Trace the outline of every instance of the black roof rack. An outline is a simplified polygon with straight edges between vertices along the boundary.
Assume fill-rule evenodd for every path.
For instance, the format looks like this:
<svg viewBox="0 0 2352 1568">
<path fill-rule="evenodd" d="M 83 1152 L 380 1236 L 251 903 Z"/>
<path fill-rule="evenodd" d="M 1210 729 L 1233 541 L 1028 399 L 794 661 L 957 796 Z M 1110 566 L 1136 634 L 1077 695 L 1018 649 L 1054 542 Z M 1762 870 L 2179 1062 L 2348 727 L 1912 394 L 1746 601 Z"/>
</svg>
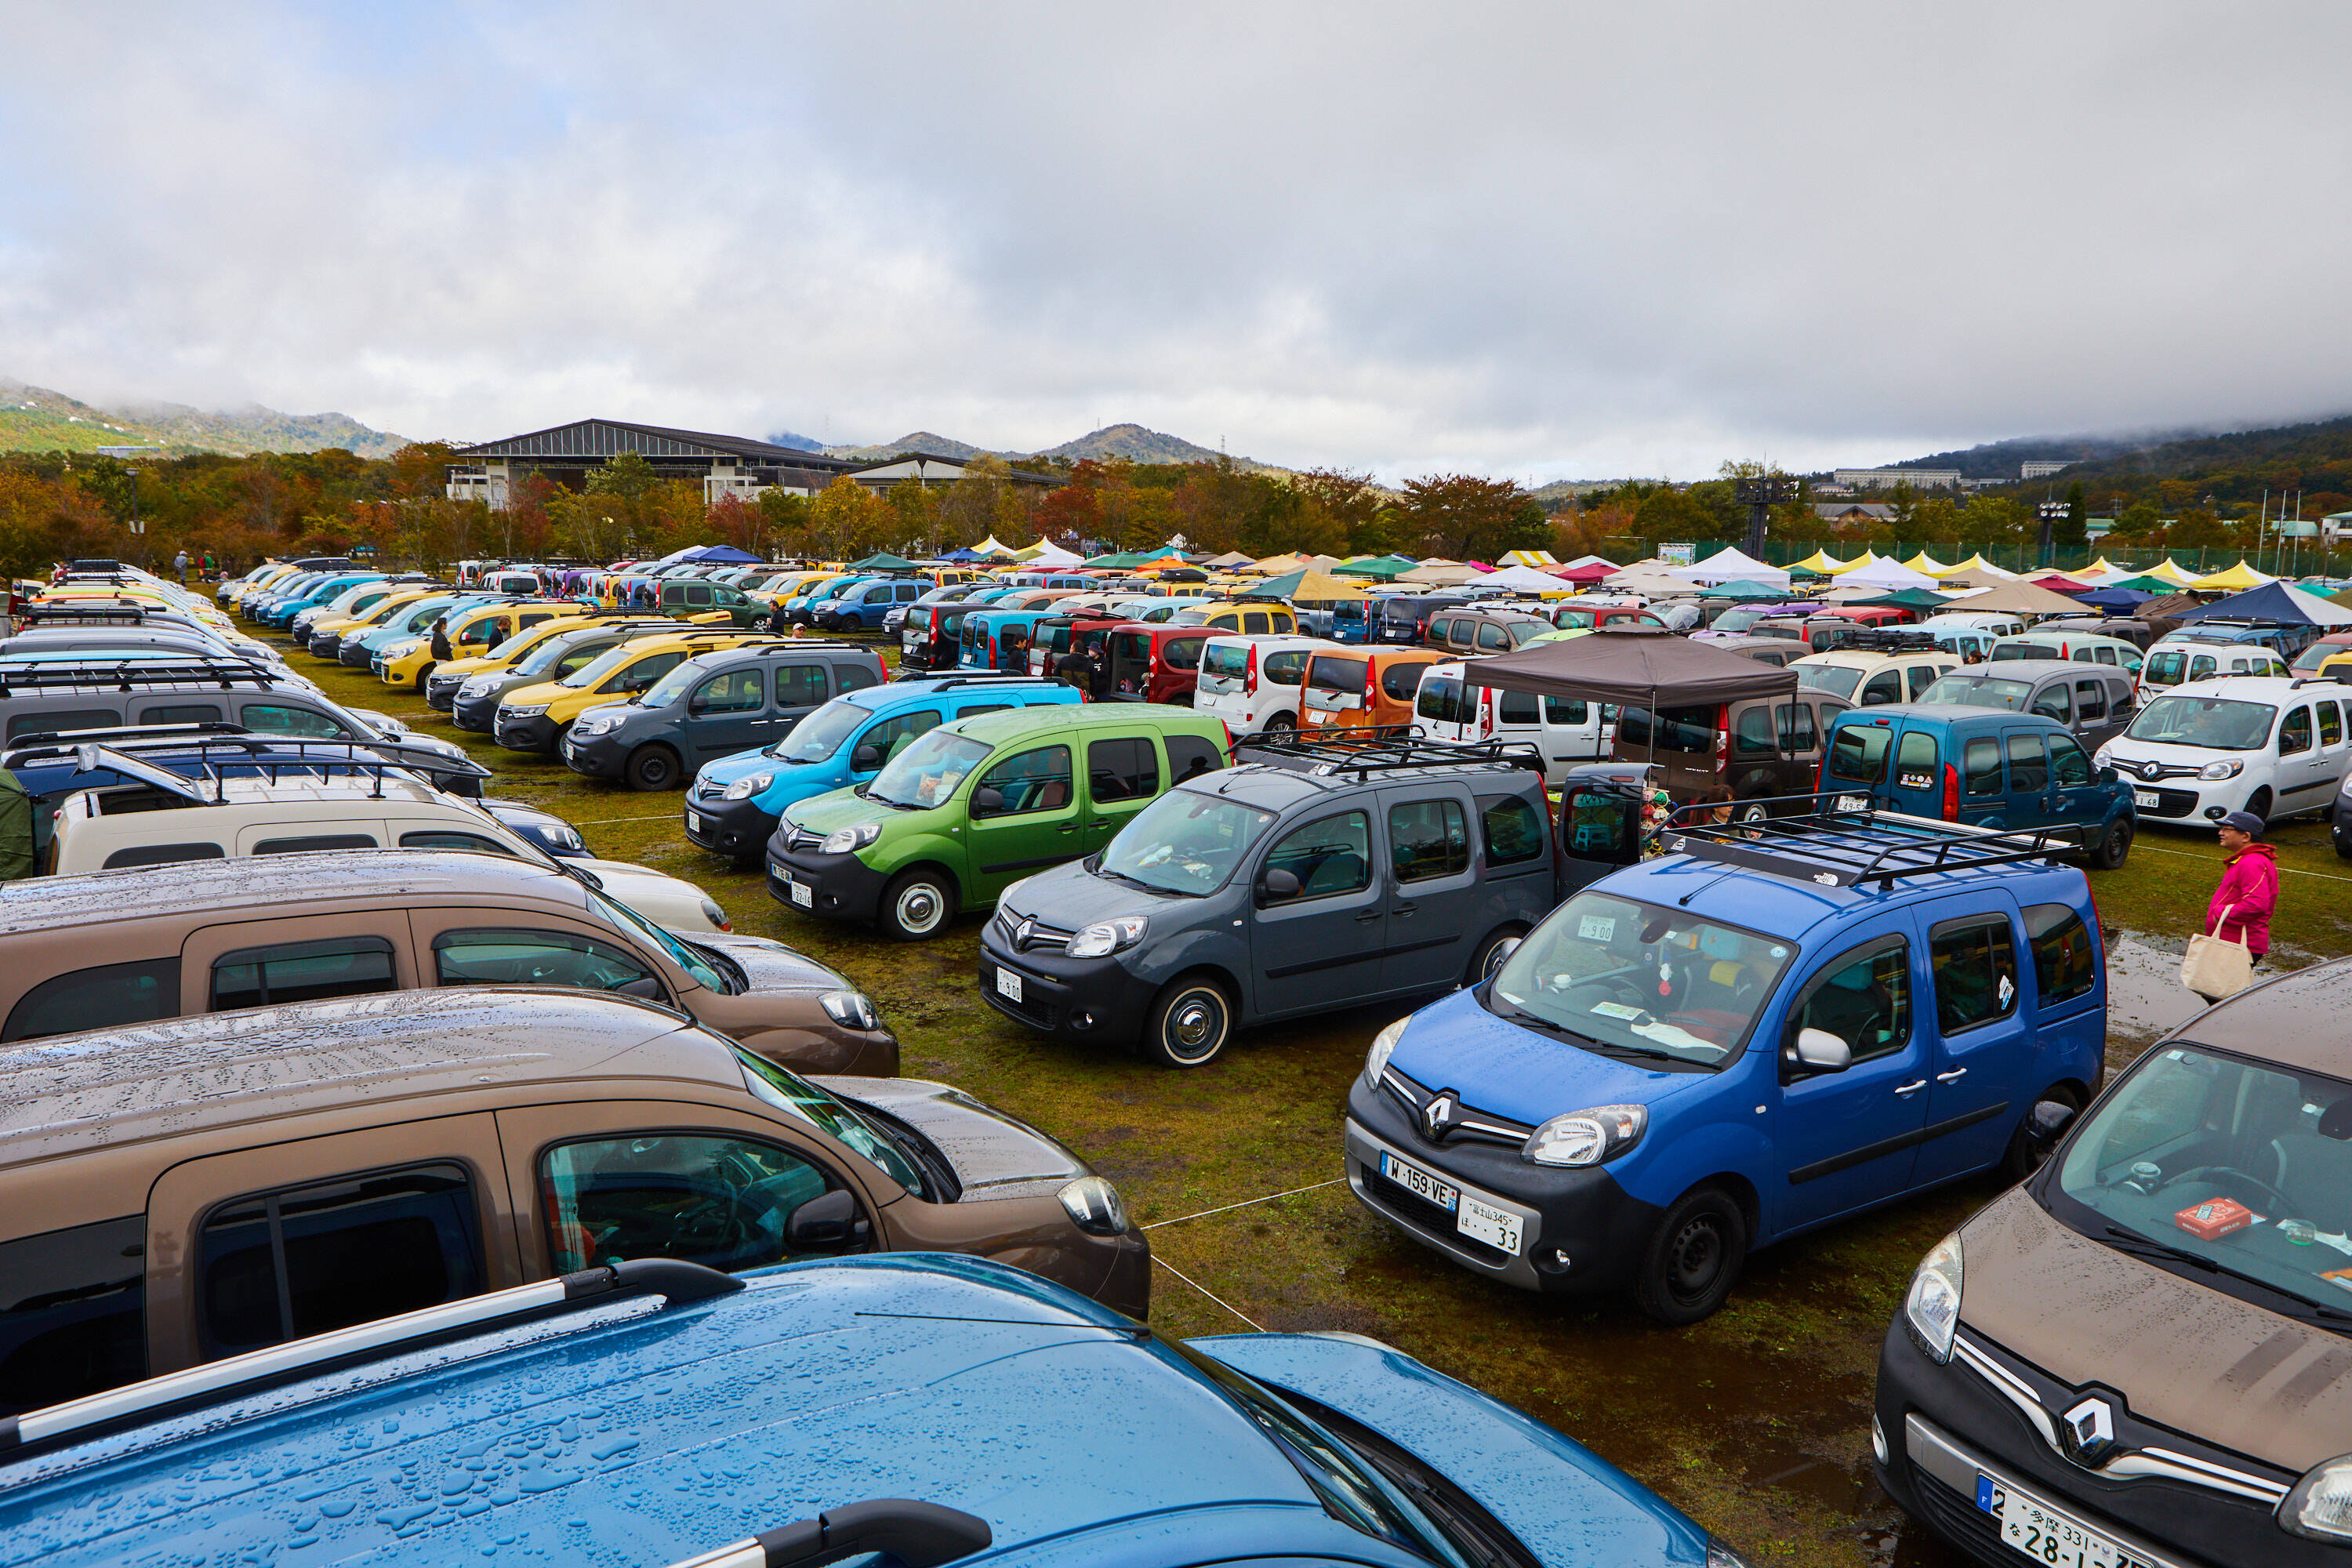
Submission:
<svg viewBox="0 0 2352 1568">
<path fill-rule="evenodd" d="M 182 613 L 129 599 L 44 602 L 36 598 L 20 604 L 13 613 L 14 618 L 24 623 L 110 624 L 136 624 L 157 615 L 173 615 L 184 620 L 188 618 Z"/>
<path fill-rule="evenodd" d="M 355 771 L 379 771 L 385 767 L 405 767 L 426 773 L 479 778 L 494 777 L 491 770 L 469 757 L 452 755 L 423 745 L 390 741 L 334 741 L 278 737 L 238 730 L 233 725 L 209 724 L 186 728 L 213 731 L 175 737 L 139 731 L 68 731 L 54 735 L 27 735 L 8 745 L 5 753 L 16 766 L 77 754 L 83 746 L 95 744 L 135 757 L 157 753 L 195 756 L 201 760 L 261 759 L 273 784 L 281 769 L 301 770 L 311 764 L 346 763 Z"/>
<path fill-rule="evenodd" d="M 1662 848 L 1832 887 L 1853 887 L 1875 880 L 1883 890 L 1902 878 L 1960 871 L 2079 853 L 2086 847 L 2084 830 L 2076 826 L 2007 831 L 1985 829 L 1878 809 L 1867 789 L 1761 799 L 1767 816 L 1724 824 L 1704 819 L 1717 802 L 1678 808 L 1656 835 Z M 1768 815 L 1779 807 L 1787 815 Z"/>
<path fill-rule="evenodd" d="M 1353 729 L 1341 735 L 1314 739 L 1267 740 L 1263 734 L 1236 738 L 1227 751 L 1234 761 L 1263 761 L 1323 775 L 1352 773 L 1360 777 L 1374 773 L 1428 767 L 1494 764 L 1529 769 L 1542 776 L 1546 766 L 1539 750 L 1531 743 L 1495 741 L 1474 742 L 1445 742 L 1419 737 L 1411 724 Z"/>
<path fill-rule="evenodd" d="M 1860 626 L 1855 629 L 1848 632 L 1833 626 L 1818 628 L 1835 637 L 1833 649 L 1877 652 L 1932 652 L 1940 650 L 1934 632 L 1922 629 Z"/>
<path fill-rule="evenodd" d="M 98 687 L 130 691 L 143 686 L 205 684 L 226 689 L 240 685 L 277 686 L 282 678 L 262 666 L 248 661 L 223 658 L 158 658 L 147 663 L 113 662 L 64 663 L 0 668 L 0 701 L 19 693 L 55 689 Z"/>
<path fill-rule="evenodd" d="M 92 742 L 123 746 L 184 745 L 215 735 L 244 735 L 253 733 L 243 725 L 220 720 L 187 723 L 123 726 L 71 731 L 27 732 L 13 738 L 0 750 L 0 755 L 17 756 L 47 751 L 68 752 L 80 744 Z"/>
</svg>

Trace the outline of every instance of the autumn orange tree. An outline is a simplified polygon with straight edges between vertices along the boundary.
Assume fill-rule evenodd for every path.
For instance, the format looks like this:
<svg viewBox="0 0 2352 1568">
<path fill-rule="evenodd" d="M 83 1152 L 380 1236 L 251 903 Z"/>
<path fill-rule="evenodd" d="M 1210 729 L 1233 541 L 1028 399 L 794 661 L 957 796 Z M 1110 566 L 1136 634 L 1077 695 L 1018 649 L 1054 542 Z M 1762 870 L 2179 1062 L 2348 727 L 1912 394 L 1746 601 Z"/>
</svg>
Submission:
<svg viewBox="0 0 2352 1568">
<path fill-rule="evenodd" d="M 1405 481 L 1403 500 L 1395 508 L 1400 548 L 1417 556 L 1440 555 L 1461 561 L 1491 561 L 1512 550 L 1543 548 L 1548 542 L 1548 521 L 1540 506 L 1516 482 L 1462 474 L 1423 476 Z"/>
</svg>

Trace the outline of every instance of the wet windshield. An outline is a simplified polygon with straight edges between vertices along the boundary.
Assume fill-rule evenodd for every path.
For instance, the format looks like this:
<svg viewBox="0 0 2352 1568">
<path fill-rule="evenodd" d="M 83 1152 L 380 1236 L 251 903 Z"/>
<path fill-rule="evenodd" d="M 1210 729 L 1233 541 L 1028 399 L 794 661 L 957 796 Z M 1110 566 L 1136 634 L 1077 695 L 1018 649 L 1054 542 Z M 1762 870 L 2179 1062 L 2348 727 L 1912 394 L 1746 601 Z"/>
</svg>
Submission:
<svg viewBox="0 0 2352 1568">
<path fill-rule="evenodd" d="M 552 668 L 567 652 L 577 647 L 581 638 L 559 634 L 549 637 L 531 648 L 524 658 L 513 667 L 514 673 L 526 676 L 541 674 Z"/>
<path fill-rule="evenodd" d="M 1274 814 L 1188 789 L 1168 792 L 1129 821 L 1101 855 L 1098 874 L 1183 896 L 1203 896 L 1220 888 L 1231 878 L 1251 847 L 1275 819 Z"/>
<path fill-rule="evenodd" d="M 1801 663 L 1795 668 L 1801 687 L 1826 691 L 1841 698 L 1851 698 L 1864 672 L 1856 668 L 1805 665 Z"/>
<path fill-rule="evenodd" d="M 770 748 L 768 754 L 793 763 L 814 763 L 834 757 L 843 743 L 872 716 L 871 710 L 858 704 L 836 698 L 799 722 L 788 735 Z"/>
<path fill-rule="evenodd" d="M 1790 945 L 1677 910 L 1589 889 L 1556 911 L 1524 942 L 1496 975 L 1486 1005 L 1496 1014 L 1602 1054 L 1680 1063 L 1712 1070 L 1733 1059 L 1792 954 Z"/>
<path fill-rule="evenodd" d="M 638 700 L 646 708 L 661 708 L 668 706 L 677 700 L 708 671 L 690 661 L 674 668 Z"/>
<path fill-rule="evenodd" d="M 2031 681 L 1980 678 L 1965 675 L 1949 675 L 1935 680 L 1918 699 L 1921 703 L 1934 705 L 1982 706 L 2023 712 L 2034 689 Z"/>
<path fill-rule="evenodd" d="M 2186 1263 L 2197 1282 L 2276 1309 L 2279 1296 L 2329 1310 L 2352 1326 L 2352 1083 L 2317 1073 L 2247 1061 L 2190 1044 L 2156 1050 L 2139 1063 L 2072 1138 L 2044 1200 L 2055 1214 L 2090 1237 L 2151 1260 Z"/>
<path fill-rule="evenodd" d="M 934 730 L 903 751 L 887 763 L 866 791 L 867 797 L 887 805 L 922 810 L 938 805 L 951 798 L 962 780 L 992 752 L 989 745 L 944 730 Z"/>
<path fill-rule="evenodd" d="M 610 649 L 557 683 L 567 688 L 590 689 L 601 684 L 605 679 L 639 657 L 643 650 L 626 643 Z"/>
<path fill-rule="evenodd" d="M 2223 751 L 2252 751 L 2264 747 L 2276 710 L 2268 704 L 2183 695 L 2167 695 L 2151 701 L 2128 728 L 2127 736 L 2135 740 Z"/>
<path fill-rule="evenodd" d="M 827 1092 L 772 1062 L 737 1047 L 735 1052 L 742 1068 L 749 1089 L 763 1102 L 813 1125 L 872 1162 L 909 1192 L 929 1196 L 922 1176 L 896 1143 L 877 1132 L 855 1109 Z"/>
<path fill-rule="evenodd" d="M 719 994 L 732 994 L 739 989 L 719 974 L 698 951 L 635 912 L 592 889 L 588 895 L 591 903 L 614 925 L 639 931 L 658 944 L 667 954 L 699 984 Z"/>
</svg>

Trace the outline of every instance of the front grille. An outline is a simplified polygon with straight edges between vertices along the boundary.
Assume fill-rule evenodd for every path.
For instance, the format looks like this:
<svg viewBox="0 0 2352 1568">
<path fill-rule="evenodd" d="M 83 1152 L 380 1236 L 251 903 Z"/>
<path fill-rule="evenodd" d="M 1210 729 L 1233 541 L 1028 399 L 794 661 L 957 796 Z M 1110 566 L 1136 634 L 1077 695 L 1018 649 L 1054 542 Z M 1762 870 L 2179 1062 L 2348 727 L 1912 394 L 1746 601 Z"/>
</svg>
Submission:
<svg viewBox="0 0 2352 1568">
<path fill-rule="evenodd" d="M 1404 1108 L 1418 1137 L 1441 1146 L 1454 1141 L 1477 1141 L 1516 1148 L 1523 1146 L 1535 1129 L 1512 1119 L 1479 1110 L 1457 1099 L 1444 1131 L 1434 1139 L 1429 1138 L 1423 1110 L 1442 1090 L 1431 1090 L 1391 1067 L 1384 1069 L 1381 1086 Z"/>
<path fill-rule="evenodd" d="M 786 847 L 791 850 L 814 851 L 820 849 L 826 836 L 815 833 L 797 826 L 788 825 L 783 831 L 783 840 Z"/>
<path fill-rule="evenodd" d="M 1075 930 L 1054 926 L 1029 916 L 1017 921 L 1000 910 L 994 920 L 999 937 L 1014 952 L 1065 951 L 1076 933 Z"/>
<path fill-rule="evenodd" d="M 1925 1515 L 1947 1538 L 1986 1563 L 1999 1563 L 2005 1548 L 1996 1519 L 1976 1507 L 1973 1501 L 1915 1465 L 1910 1470 L 1914 1490 Z"/>
<path fill-rule="evenodd" d="M 1448 1246 L 1493 1267 L 1504 1267 L 1514 1261 L 1514 1256 L 1459 1232 L 1454 1215 L 1381 1175 L 1377 1159 L 1364 1166 L 1363 1178 L 1366 1190 L 1384 1209 L 1412 1226 L 1444 1240 Z"/>
<path fill-rule="evenodd" d="M 2157 805 L 2152 807 L 2143 807 L 2149 815 L 2168 816 L 2185 816 L 2195 809 L 2200 797 L 2195 792 L 2177 789 L 2158 788 L 2153 792 L 2157 798 Z"/>
<path fill-rule="evenodd" d="M 698 799 L 709 799 L 719 798 L 723 795 L 726 785 L 716 781 L 698 778 L 694 791 L 695 797 Z"/>
</svg>

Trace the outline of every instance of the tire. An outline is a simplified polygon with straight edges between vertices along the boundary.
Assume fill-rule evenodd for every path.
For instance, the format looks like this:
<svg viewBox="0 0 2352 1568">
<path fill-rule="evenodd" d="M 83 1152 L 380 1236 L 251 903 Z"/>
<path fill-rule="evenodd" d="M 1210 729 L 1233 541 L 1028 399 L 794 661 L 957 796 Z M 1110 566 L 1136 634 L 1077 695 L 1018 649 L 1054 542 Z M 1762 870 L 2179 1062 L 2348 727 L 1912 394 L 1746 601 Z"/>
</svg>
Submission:
<svg viewBox="0 0 2352 1568">
<path fill-rule="evenodd" d="M 1751 800 L 1737 804 L 1733 810 L 1733 821 L 1739 823 L 1753 823 L 1767 820 L 1769 815 L 1769 809 L 1761 801 Z"/>
<path fill-rule="evenodd" d="M 2128 820 L 2117 819 L 2109 828 L 2091 855 L 2090 861 L 2095 868 L 2110 871 L 2122 868 L 2128 855 L 2134 837 L 2133 824 Z"/>
<path fill-rule="evenodd" d="M 1170 984 L 1152 1008 L 1139 1051 L 1146 1060 L 1163 1067 L 1184 1068 L 1202 1067 L 1218 1057 L 1232 1033 L 1233 1003 L 1221 984 L 1207 975 L 1195 974 Z"/>
<path fill-rule="evenodd" d="M 1501 963 L 1500 949 L 1507 942 L 1524 937 L 1525 931 L 1517 926 L 1506 926 L 1490 934 L 1475 952 L 1465 970 L 1462 984 L 1465 988 L 1475 986 L 1487 979 Z"/>
<path fill-rule="evenodd" d="M 1643 1253 L 1634 1289 L 1637 1306 L 1653 1320 L 1670 1326 L 1685 1326 L 1703 1320 L 1722 1306 L 1744 1265 L 1749 1231 L 1742 1206 L 1719 1187 L 1700 1186 L 1685 1194 L 1669 1208 Z"/>
<path fill-rule="evenodd" d="M 2083 1103 L 2083 1096 L 2071 1087 L 2056 1086 L 2028 1101 L 2025 1116 L 2020 1120 L 2002 1158 L 2000 1168 L 2002 1179 L 2011 1184 L 2025 1181 L 2037 1172 L 2046 1158 L 2046 1152 L 2037 1152 L 2028 1135 L 2028 1127 L 2034 1104 L 2044 1100 L 2063 1101 L 2079 1111 Z"/>
<path fill-rule="evenodd" d="M 2256 791 L 2249 797 L 2245 809 L 2249 812 L 2268 821 L 2272 804 L 2272 791 L 2266 786 Z"/>
<path fill-rule="evenodd" d="M 920 868 L 902 873 L 886 888 L 877 921 L 885 933 L 901 942 L 920 942 L 939 933 L 953 920 L 959 905 L 954 883 L 942 872 Z"/>
<path fill-rule="evenodd" d="M 629 755 L 623 771 L 623 779 L 630 789 L 640 792 L 656 792 L 676 787 L 680 784 L 683 769 L 677 755 L 667 746 L 656 743 L 642 746 Z"/>
<path fill-rule="evenodd" d="M 1278 712 L 1269 716 L 1261 732 L 1270 735 L 1286 735 L 1297 730 L 1297 720 L 1287 712 Z"/>
</svg>

